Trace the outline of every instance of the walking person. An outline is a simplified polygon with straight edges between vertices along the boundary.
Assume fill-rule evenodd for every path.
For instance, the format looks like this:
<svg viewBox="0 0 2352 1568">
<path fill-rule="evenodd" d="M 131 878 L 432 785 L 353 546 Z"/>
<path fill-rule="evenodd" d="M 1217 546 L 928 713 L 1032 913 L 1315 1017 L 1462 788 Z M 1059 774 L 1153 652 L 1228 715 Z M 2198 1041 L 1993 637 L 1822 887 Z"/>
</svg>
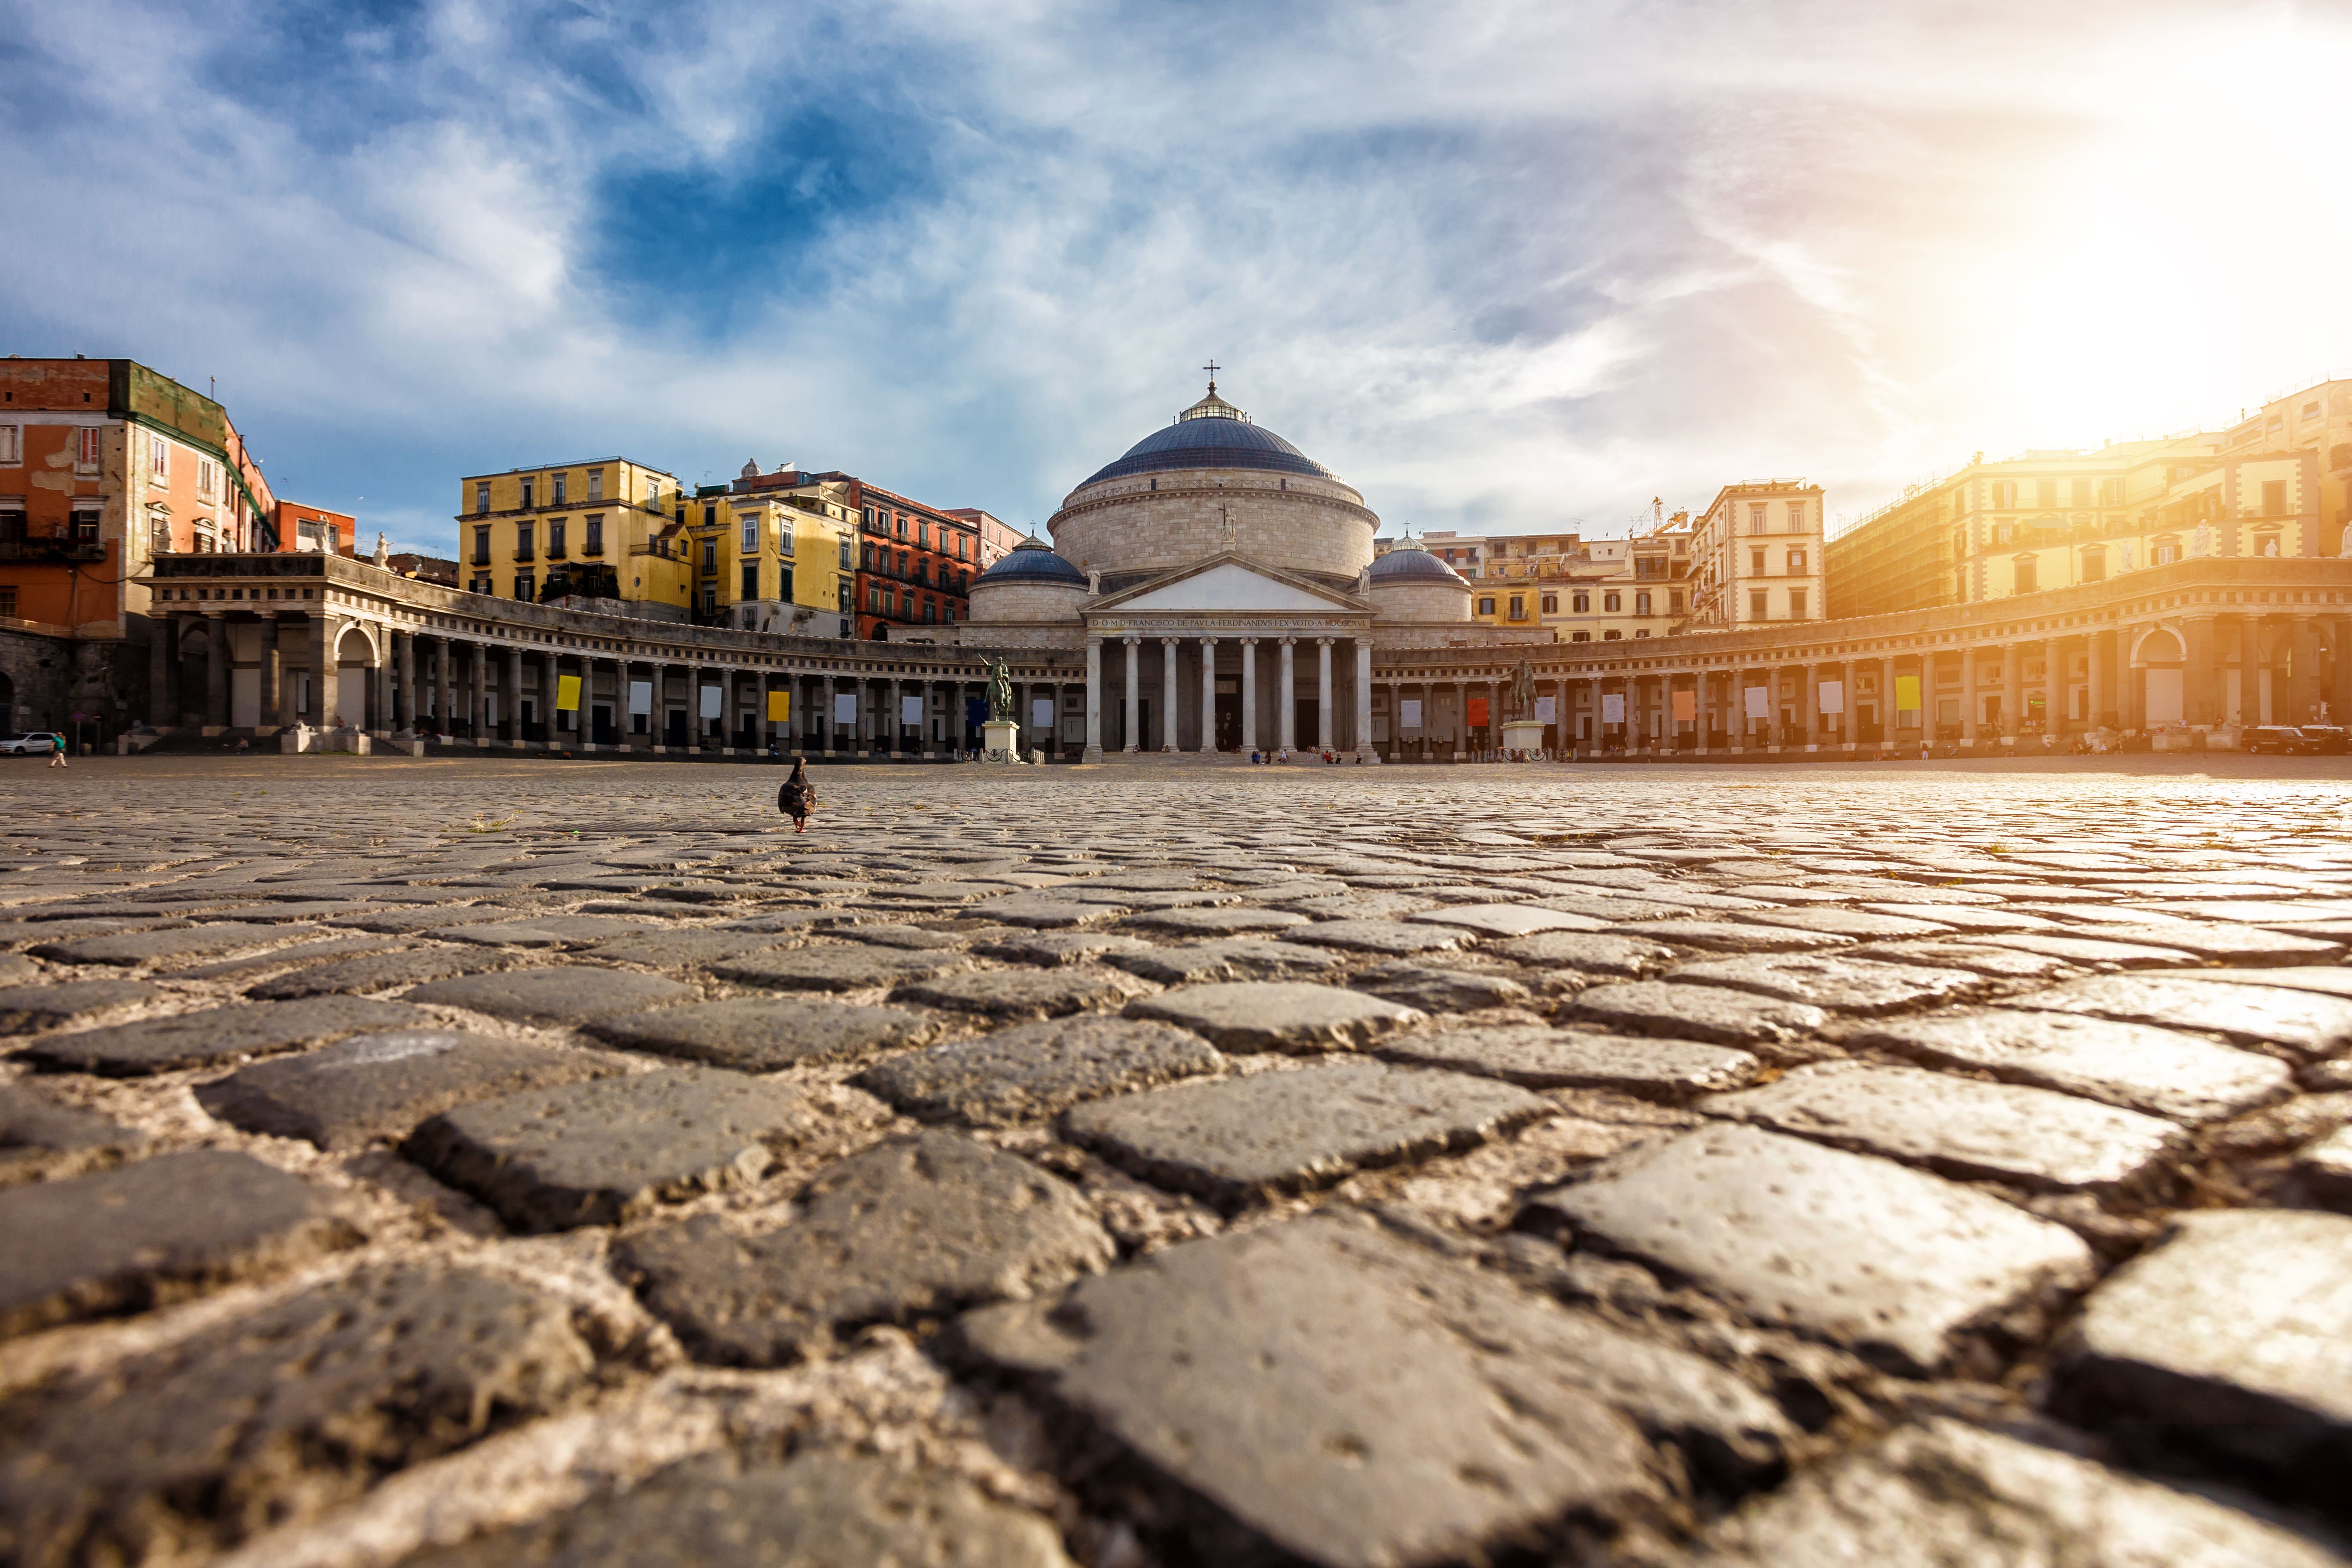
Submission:
<svg viewBox="0 0 2352 1568">
<path fill-rule="evenodd" d="M 815 800 L 815 787 L 807 773 L 805 758 L 795 759 L 793 770 L 779 791 L 778 804 L 780 811 L 793 818 L 795 824 L 794 834 L 804 834 L 807 818 Z"/>
<path fill-rule="evenodd" d="M 48 766 L 52 768 L 68 767 L 66 756 L 66 745 L 62 736 L 53 736 Z"/>
</svg>

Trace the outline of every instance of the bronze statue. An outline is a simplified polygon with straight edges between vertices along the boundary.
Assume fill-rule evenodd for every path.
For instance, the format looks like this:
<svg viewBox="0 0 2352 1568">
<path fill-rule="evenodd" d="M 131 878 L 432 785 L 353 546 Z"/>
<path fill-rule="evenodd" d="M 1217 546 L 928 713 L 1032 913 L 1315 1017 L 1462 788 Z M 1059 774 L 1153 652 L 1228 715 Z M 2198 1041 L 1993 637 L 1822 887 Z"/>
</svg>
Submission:
<svg viewBox="0 0 2352 1568">
<path fill-rule="evenodd" d="M 1513 670 L 1507 693 L 1508 711 L 1512 717 L 1521 719 L 1532 718 L 1536 705 L 1536 685 L 1531 665 L 1523 660 Z"/>
<path fill-rule="evenodd" d="M 987 688 L 988 716 L 991 721 L 998 722 L 1012 721 L 1014 718 L 1014 699 L 1008 665 L 1000 659 L 992 667 Z"/>
</svg>

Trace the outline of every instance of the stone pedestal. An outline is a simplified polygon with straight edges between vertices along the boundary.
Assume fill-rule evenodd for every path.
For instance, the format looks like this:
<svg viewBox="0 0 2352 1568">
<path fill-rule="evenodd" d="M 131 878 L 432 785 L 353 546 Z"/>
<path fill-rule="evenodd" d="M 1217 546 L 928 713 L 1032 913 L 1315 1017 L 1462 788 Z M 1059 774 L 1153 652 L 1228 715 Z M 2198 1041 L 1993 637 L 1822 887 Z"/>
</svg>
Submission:
<svg viewBox="0 0 2352 1568">
<path fill-rule="evenodd" d="M 984 748 L 982 757 L 983 762 L 1020 763 L 1019 725 L 1012 720 L 992 721 L 983 723 Z"/>
<path fill-rule="evenodd" d="M 1507 721 L 1501 727 L 1502 747 L 1507 752 L 1526 752 L 1531 753 L 1541 751 L 1544 727 L 1539 721 Z"/>
</svg>

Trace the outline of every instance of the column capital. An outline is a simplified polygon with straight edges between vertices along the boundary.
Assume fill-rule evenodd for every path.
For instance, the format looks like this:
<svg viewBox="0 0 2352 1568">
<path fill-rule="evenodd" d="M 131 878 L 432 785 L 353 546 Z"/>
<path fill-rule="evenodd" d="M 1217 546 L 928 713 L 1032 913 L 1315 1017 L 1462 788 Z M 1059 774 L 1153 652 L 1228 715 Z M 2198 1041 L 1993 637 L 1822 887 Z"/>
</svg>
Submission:
<svg viewBox="0 0 2352 1568">
<path fill-rule="evenodd" d="M 1328 637 L 1320 637 L 1314 639 L 1318 647 L 1328 647 L 1338 639 Z"/>
<path fill-rule="evenodd" d="M 1291 636 L 1283 636 L 1278 640 L 1281 646 L 1287 647 L 1294 646 L 1298 639 Z"/>
<path fill-rule="evenodd" d="M 1198 639 L 1203 647 L 1215 647 L 1220 639 L 1213 636 L 1203 636 Z"/>
<path fill-rule="evenodd" d="M 1261 639 L 1254 637 L 1246 637 L 1236 639 L 1241 646 L 1247 647 L 1255 647 Z"/>
<path fill-rule="evenodd" d="M 1127 634 L 1120 640 L 1130 647 L 1139 646 L 1142 639 L 1140 636 L 1136 634 Z"/>
</svg>

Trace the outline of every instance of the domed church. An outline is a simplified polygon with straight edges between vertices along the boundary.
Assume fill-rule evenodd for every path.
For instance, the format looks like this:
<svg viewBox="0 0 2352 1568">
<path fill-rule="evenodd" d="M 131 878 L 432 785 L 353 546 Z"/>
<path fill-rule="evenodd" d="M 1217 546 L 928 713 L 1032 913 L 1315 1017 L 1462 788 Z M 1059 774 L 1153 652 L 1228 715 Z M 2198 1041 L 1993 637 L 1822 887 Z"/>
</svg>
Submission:
<svg viewBox="0 0 2352 1568">
<path fill-rule="evenodd" d="M 1032 536 L 971 584 L 970 617 L 957 639 L 971 647 L 1086 648 L 1087 666 L 1086 758 L 1097 761 L 1105 752 L 1242 751 L 1284 747 L 1352 751 L 1372 763 L 1371 674 L 1373 646 L 1459 638 L 1471 620 L 1468 583 L 1429 552 L 1405 547 L 1374 558 L 1380 520 L 1354 488 L 1219 395 L 1213 378 L 1205 396 L 1075 487 L 1047 524 L 1052 544 Z"/>
</svg>

